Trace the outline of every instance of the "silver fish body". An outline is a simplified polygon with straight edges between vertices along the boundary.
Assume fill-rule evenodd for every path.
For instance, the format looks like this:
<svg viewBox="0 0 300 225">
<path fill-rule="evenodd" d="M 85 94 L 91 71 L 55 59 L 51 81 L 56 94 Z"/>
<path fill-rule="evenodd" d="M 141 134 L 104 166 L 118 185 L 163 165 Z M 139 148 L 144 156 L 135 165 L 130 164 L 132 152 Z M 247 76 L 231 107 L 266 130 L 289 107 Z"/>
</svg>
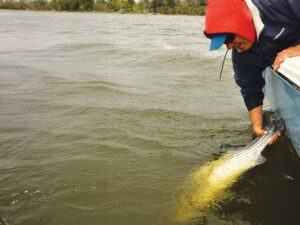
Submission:
<svg viewBox="0 0 300 225">
<path fill-rule="evenodd" d="M 268 133 L 255 139 L 252 143 L 245 147 L 230 151 L 227 152 L 218 159 L 211 162 L 206 165 L 200 167 L 192 173 L 186 183 L 186 187 L 182 195 L 178 209 L 177 216 L 177 220 L 182 221 L 193 219 L 204 215 L 210 206 L 216 202 L 229 196 L 230 196 L 229 187 L 238 180 L 241 175 L 249 169 L 264 162 L 265 158 L 261 154 L 262 152 L 268 144 L 274 134 L 281 132 L 283 129 L 283 124 L 279 121 L 271 121 L 268 127 L 265 127 Z"/>
</svg>

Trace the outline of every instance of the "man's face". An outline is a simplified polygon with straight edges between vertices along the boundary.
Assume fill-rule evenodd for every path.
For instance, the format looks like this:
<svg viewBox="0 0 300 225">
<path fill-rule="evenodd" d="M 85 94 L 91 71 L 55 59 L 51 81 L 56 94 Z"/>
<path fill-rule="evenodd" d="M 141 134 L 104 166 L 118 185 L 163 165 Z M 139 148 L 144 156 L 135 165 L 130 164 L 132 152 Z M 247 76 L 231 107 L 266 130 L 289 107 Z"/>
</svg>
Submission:
<svg viewBox="0 0 300 225">
<path fill-rule="evenodd" d="M 238 35 L 235 35 L 235 37 L 231 43 L 227 43 L 226 45 L 228 49 L 230 49 L 235 48 L 240 51 L 246 51 L 250 49 L 252 46 L 254 44 L 249 41 L 245 39 Z"/>
</svg>

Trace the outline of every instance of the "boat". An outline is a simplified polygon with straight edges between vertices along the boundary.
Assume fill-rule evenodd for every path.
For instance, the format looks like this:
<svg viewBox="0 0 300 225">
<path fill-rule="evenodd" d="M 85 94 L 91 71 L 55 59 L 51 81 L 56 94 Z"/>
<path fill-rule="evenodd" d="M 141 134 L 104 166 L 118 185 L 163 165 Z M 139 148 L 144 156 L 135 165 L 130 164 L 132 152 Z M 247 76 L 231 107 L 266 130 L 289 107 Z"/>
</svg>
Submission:
<svg viewBox="0 0 300 225">
<path fill-rule="evenodd" d="M 291 140 L 296 151 L 300 158 L 300 57 L 293 57 L 285 60 L 280 66 L 279 70 L 275 71 L 269 66 L 264 72 L 264 76 L 266 83 L 264 90 L 265 95 L 273 111 L 284 121 L 287 133 L 287 135 Z"/>
</svg>

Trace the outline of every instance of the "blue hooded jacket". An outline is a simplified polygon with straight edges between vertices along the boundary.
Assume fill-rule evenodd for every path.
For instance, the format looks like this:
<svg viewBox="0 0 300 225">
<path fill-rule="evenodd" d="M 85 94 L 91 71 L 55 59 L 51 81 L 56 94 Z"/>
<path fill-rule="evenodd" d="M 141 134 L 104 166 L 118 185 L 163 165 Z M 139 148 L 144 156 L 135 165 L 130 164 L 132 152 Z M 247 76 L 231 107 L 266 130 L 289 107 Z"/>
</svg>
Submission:
<svg viewBox="0 0 300 225">
<path fill-rule="evenodd" d="M 242 95 L 248 111 L 263 104 L 264 95 L 262 91 L 265 84 L 262 74 L 263 70 L 268 66 L 272 65 L 276 57 L 277 53 L 289 47 L 300 44 L 300 0 L 251 0 L 253 4 L 257 7 L 261 19 L 264 25 L 263 29 L 259 35 L 258 40 L 255 42 L 250 50 L 243 52 L 239 52 L 234 48 L 232 52 L 232 57 L 234 73 L 236 83 L 240 86 Z"/>
</svg>

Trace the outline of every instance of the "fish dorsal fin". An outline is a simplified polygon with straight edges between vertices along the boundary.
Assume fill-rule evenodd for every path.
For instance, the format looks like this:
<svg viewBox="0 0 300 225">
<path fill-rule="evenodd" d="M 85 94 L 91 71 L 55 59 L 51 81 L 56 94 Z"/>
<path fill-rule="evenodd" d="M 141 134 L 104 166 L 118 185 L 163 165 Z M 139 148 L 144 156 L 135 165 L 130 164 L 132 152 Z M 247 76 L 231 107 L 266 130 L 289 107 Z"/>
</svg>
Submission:
<svg viewBox="0 0 300 225">
<path fill-rule="evenodd" d="M 265 162 L 266 160 L 266 158 L 260 154 L 259 154 L 256 161 L 255 165 L 259 165 Z"/>
</svg>

